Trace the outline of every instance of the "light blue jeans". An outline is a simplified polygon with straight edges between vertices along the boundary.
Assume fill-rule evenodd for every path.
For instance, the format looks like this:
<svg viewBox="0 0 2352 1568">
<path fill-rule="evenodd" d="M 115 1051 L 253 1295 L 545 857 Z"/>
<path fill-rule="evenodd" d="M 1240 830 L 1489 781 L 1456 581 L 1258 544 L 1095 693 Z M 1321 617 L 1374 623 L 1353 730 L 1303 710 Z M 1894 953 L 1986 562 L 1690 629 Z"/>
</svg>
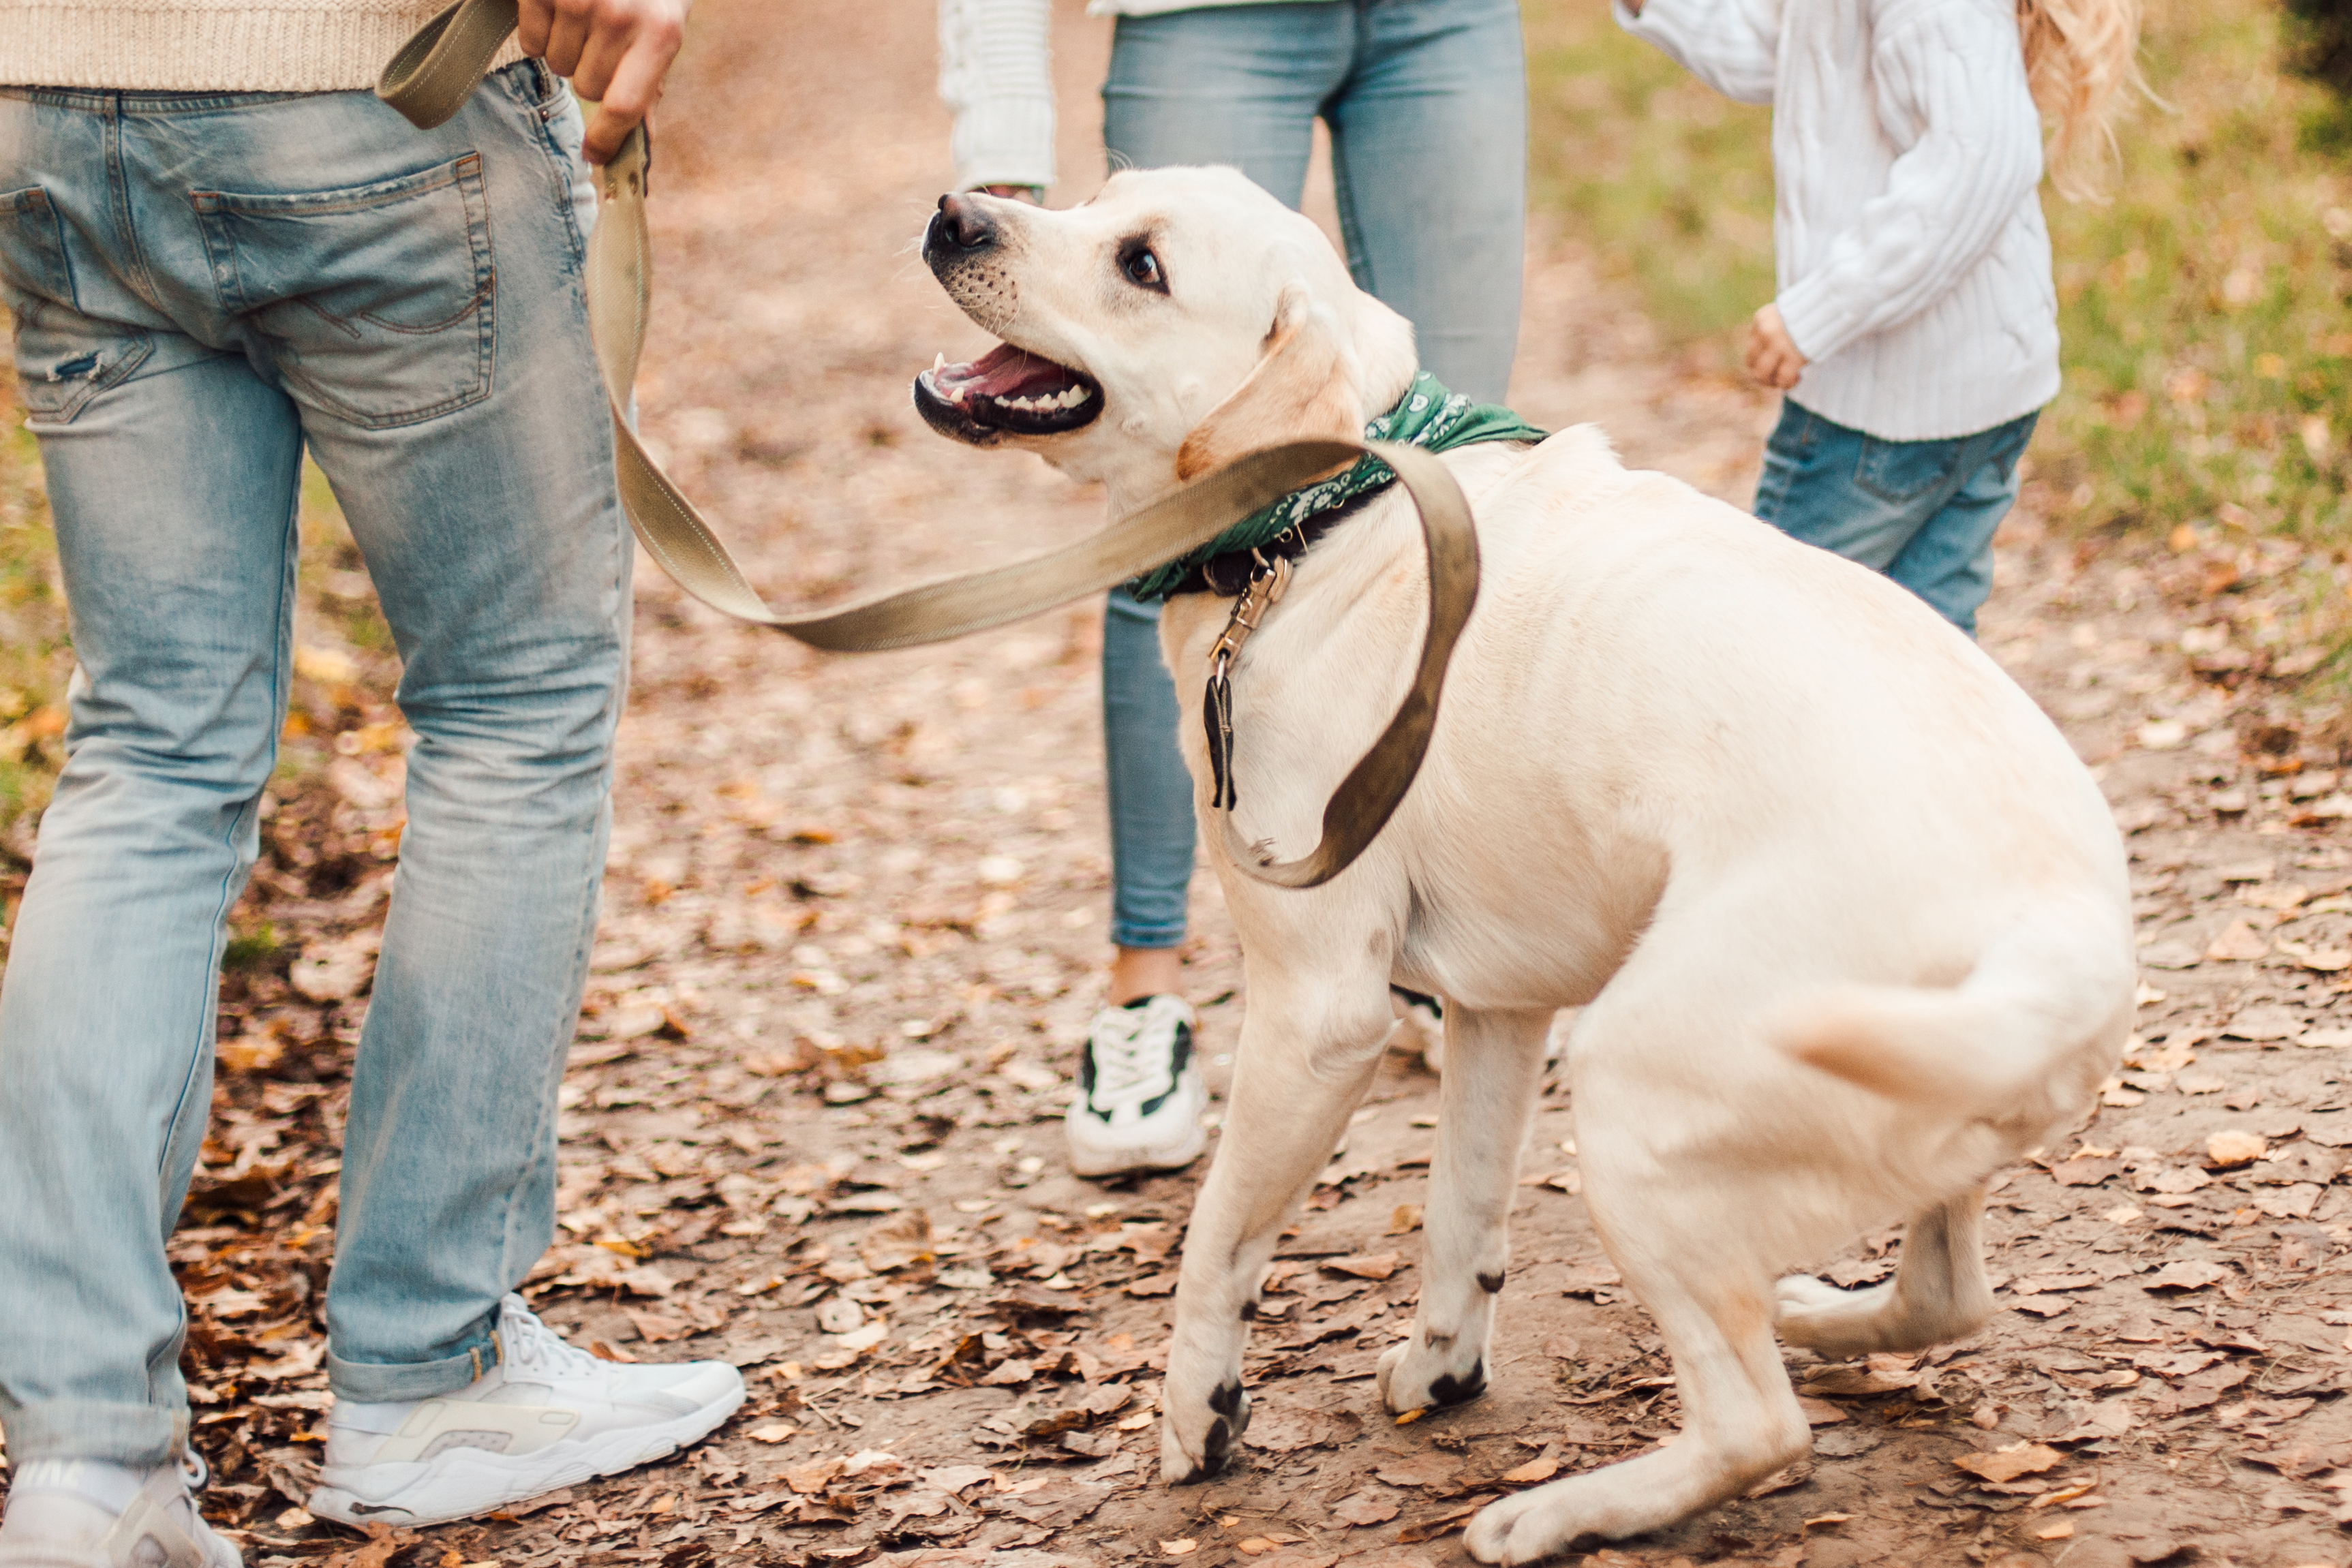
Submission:
<svg viewBox="0 0 2352 1568">
<path fill-rule="evenodd" d="M 68 764 L 43 824 L 0 998 L 0 1396 L 9 1455 L 160 1462 L 184 1438 L 184 1307 L 163 1255 L 206 1128 L 224 920 L 257 854 L 257 805 L 272 771 L 291 664 L 299 465 L 306 446 L 330 478 L 371 571 L 404 664 L 397 700 L 420 738 L 408 762 L 406 829 L 351 1099 L 329 1313 L 331 1385 L 362 1401 L 423 1397 L 461 1387 L 490 1363 L 490 1316 L 551 1239 L 558 1089 L 597 916 L 614 728 L 625 681 L 631 552 L 582 294 L 584 225 L 593 218 L 575 107 L 555 78 L 529 63 L 499 72 L 440 131 L 420 133 L 368 93 L 200 96 L 0 89 L 0 275 L 17 320 L 16 356 L 49 486 L 79 667 L 71 686 Z"/>
<path fill-rule="evenodd" d="M 1755 515 L 1791 535 L 1880 571 L 1916 594 L 1966 633 L 1975 635 L 1977 612 L 1990 593 L 1994 566 L 1992 538 L 2018 495 L 2018 464 L 2038 420 L 2038 411 L 1972 435 L 1942 440 L 1896 441 L 1870 436 L 1786 401 L 1767 448 L 1754 507 Z"/>
<path fill-rule="evenodd" d="M 1527 137 L 1525 64 L 1517 0 L 1311 0 L 1306 3 L 1235 5 L 1118 18 L 1104 95 L 1106 142 L 1114 166 L 1231 164 L 1293 207 L 1301 201 L 1317 119 L 1330 129 L 1338 209 L 1354 280 L 1414 322 L 1422 365 L 1452 389 L 1491 402 L 1504 400 L 1516 346 L 1523 268 Z M 1124 947 L 1168 947 L 1182 940 L 1195 838 L 1191 784 L 1177 745 L 1178 702 L 1157 643 L 1158 607 L 1114 591 L 1105 618 L 1103 691 L 1114 872 L 1112 941 Z"/>
</svg>

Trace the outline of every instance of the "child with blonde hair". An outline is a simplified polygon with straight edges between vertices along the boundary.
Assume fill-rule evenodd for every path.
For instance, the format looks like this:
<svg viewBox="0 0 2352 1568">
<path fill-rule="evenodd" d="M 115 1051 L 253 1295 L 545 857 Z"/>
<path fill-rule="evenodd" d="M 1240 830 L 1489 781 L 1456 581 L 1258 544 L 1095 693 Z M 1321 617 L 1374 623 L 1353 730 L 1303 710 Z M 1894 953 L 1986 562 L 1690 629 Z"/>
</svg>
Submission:
<svg viewBox="0 0 2352 1568">
<path fill-rule="evenodd" d="M 1754 314 L 1745 360 L 1756 379 L 1788 394 L 1767 452 L 1754 511 L 1787 532 L 1887 573 L 1969 633 L 1992 583 L 1992 534 L 2016 497 L 2018 465 L 2040 412 L 2060 387 L 2055 289 L 2038 187 L 2045 169 L 2043 120 L 2052 124 L 2046 165 L 2062 193 L 2084 193 L 2120 88 L 2134 79 L 2139 0 L 1616 0 L 1616 20 L 1731 99 L 1772 105 L 1779 296 Z"/>
</svg>

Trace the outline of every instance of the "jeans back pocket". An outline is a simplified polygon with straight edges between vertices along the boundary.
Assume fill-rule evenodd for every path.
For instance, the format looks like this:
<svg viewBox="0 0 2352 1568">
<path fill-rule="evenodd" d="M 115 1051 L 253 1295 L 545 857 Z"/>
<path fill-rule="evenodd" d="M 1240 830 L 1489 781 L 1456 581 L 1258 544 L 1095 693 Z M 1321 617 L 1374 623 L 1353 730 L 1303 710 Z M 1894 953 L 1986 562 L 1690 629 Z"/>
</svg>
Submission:
<svg viewBox="0 0 2352 1568">
<path fill-rule="evenodd" d="M 1909 441 L 1887 440 L 1864 434 L 1853 479 L 1856 486 L 1882 501 L 1900 505 L 1912 502 L 1956 481 L 1958 461 L 1966 443 L 1964 439 Z"/>
<path fill-rule="evenodd" d="M 259 194 L 204 191 L 193 193 L 222 307 L 257 333 L 287 382 L 330 412 L 362 426 L 379 429 L 421 422 L 478 402 L 490 392 L 494 351 L 494 270 L 481 156 L 471 154 L 409 175 L 336 190 Z"/>
<path fill-rule="evenodd" d="M 32 302 L 45 300 L 74 308 L 77 302 L 71 268 L 66 251 L 62 219 L 44 188 L 33 186 L 0 193 L 0 285 L 5 285 L 7 305 L 21 315 Z"/>
</svg>

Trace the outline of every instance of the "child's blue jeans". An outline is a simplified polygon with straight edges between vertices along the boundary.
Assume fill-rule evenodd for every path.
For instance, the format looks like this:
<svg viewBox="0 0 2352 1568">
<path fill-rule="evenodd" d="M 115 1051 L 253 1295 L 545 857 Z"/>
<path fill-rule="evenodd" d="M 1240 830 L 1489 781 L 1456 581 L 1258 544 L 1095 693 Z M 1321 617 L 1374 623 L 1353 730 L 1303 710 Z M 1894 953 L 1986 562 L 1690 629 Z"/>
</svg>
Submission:
<svg viewBox="0 0 2352 1568">
<path fill-rule="evenodd" d="M 1877 570 L 1920 597 L 1959 629 L 1974 636 L 1977 612 L 1990 594 L 1993 572 L 1992 537 L 2016 497 L 2018 464 L 2038 420 L 2038 411 L 1975 434 L 1943 440 L 1895 441 L 1866 435 L 1787 401 L 1768 445 L 1754 507 L 1755 514 L 1791 536 Z"/>
<path fill-rule="evenodd" d="M 1517 343 L 1524 246 L 1527 96 L 1517 0 L 1331 0 L 1328 3 L 1226 5 L 1119 19 L 1104 90 L 1106 142 L 1115 167 L 1229 163 L 1294 207 L 1303 194 L 1317 119 L 1329 125 L 1339 212 L 1354 280 L 1414 322 L 1422 365 L 1454 390 L 1485 402 L 1503 399 Z M 1158 607 L 1114 591 L 1108 608 L 1102 666 L 1114 875 L 1111 939 L 1120 947 L 1170 947 L 1182 941 L 1195 841 L 1192 784 L 1177 744 L 1178 700 L 1157 644 Z"/>
</svg>

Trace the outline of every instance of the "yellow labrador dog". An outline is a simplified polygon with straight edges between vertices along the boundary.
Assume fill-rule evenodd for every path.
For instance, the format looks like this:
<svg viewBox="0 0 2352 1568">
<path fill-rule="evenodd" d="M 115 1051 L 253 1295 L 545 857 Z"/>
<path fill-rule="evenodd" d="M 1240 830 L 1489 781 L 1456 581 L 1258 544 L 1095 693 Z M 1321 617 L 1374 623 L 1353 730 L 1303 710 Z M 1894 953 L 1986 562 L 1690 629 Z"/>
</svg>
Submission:
<svg viewBox="0 0 2352 1568">
<path fill-rule="evenodd" d="M 1486 1508 L 1466 1536 L 1480 1560 L 1515 1563 L 1662 1526 L 1730 1497 L 1809 1450 L 1809 1433 L 1773 1336 L 1832 1355 L 1917 1348 L 1972 1332 L 1991 1311 L 1978 1240 L 1983 1181 L 2084 1111 L 2126 1040 L 2136 976 L 2124 852 L 2101 793 L 2053 727 L 1980 650 L 1901 589 L 1658 474 L 1626 471 L 1589 425 L 1541 442 L 1465 447 L 1444 457 L 1474 505 L 1485 573 L 1418 781 L 1368 853 L 1324 887 L 1286 891 L 1218 865 L 1244 956 L 1249 996 L 1223 1144 L 1187 1232 L 1163 1405 L 1162 1475 L 1181 1483 L 1215 1469 L 1246 1425 L 1242 1350 L 1277 1235 L 1348 1123 L 1391 1031 L 1391 982 L 1444 997 L 1446 1059 L 1417 1320 L 1379 1365 L 1380 1396 L 1401 1413 L 1482 1392 L 1517 1173 L 1554 1009 L 1582 1005 L 1568 1053 L 1586 1199 L 1595 1230 L 1672 1351 L 1685 1427 L 1661 1449 L 1525 1491 Z M 1416 367 L 1409 324 L 1357 288 L 1318 230 L 1230 170 L 1120 172 L 1086 206 L 1053 213 L 982 196 L 947 197 L 927 231 L 925 258 L 951 298 L 1005 346 L 919 378 L 916 402 L 936 429 L 975 444 L 1014 444 L 1107 488 L 1118 516 L 1255 446 L 1302 434 L 1354 434 L 1402 393 Z M 1421 639 L 1425 570 L 1409 501 L 1391 488 L 1332 529 L 1307 553 L 1233 674 L 1238 826 L 1290 855 L 1315 842 L 1322 806 L 1404 692 Z M 1203 591 L 1169 602 L 1162 647 L 1187 704 L 1183 738 L 1206 816 L 1203 667 L 1233 602 Z M 1853 1293 L 1784 1271 L 1900 1217 L 1912 1222 L 1895 1280 Z"/>
</svg>

